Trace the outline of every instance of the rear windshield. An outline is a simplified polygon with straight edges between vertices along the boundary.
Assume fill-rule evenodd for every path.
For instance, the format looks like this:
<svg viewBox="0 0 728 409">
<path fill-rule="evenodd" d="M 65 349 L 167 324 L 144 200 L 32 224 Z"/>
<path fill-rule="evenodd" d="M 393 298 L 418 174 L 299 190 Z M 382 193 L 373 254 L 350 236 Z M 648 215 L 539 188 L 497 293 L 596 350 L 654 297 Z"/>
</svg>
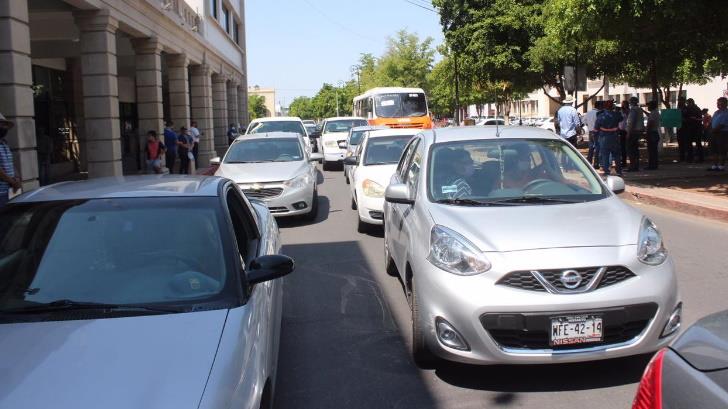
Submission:
<svg viewBox="0 0 728 409">
<path fill-rule="evenodd" d="M 248 134 L 254 134 L 274 132 L 289 132 L 298 133 L 302 135 L 306 135 L 306 132 L 301 122 L 295 121 L 272 121 L 270 122 L 257 122 L 252 124 Z"/>
<path fill-rule="evenodd" d="M 352 133 L 349 141 L 349 145 L 356 145 L 360 144 L 362 138 L 367 131 L 352 131 Z"/>
<path fill-rule="evenodd" d="M 328 121 L 325 128 L 324 133 L 328 133 L 349 132 L 352 128 L 360 126 L 366 126 L 367 124 L 366 120 L 362 119 L 353 119 L 351 120 L 342 120 Z"/>
<path fill-rule="evenodd" d="M 375 165 L 394 164 L 398 163 L 405 147 L 412 137 L 408 135 L 406 136 L 379 137 L 370 139 L 366 145 L 366 150 L 363 163 L 365 165 Z"/>
</svg>

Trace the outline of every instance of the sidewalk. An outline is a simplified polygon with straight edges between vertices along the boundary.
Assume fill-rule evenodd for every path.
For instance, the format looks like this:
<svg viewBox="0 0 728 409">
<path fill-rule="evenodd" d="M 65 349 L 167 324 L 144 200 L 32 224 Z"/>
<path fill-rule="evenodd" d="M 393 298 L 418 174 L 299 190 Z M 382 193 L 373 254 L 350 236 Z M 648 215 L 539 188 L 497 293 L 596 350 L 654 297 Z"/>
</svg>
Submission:
<svg viewBox="0 0 728 409">
<path fill-rule="evenodd" d="M 624 173 L 627 191 L 620 195 L 623 199 L 648 204 L 666 208 L 684 213 L 728 222 L 728 172 L 713 172 L 706 170 L 712 163 L 707 155 L 703 163 L 693 163 L 677 162 L 678 157 L 676 144 L 671 144 L 663 150 L 660 159 L 659 169 L 650 171 L 644 170 L 634 173 Z M 646 167 L 646 150 L 641 149 L 641 168 Z"/>
</svg>

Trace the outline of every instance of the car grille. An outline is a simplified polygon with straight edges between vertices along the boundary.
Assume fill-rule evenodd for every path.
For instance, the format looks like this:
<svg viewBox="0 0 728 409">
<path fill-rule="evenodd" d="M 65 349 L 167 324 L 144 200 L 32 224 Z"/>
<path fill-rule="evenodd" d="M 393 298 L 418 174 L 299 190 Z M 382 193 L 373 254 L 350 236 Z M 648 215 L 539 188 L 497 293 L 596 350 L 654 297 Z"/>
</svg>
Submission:
<svg viewBox="0 0 728 409">
<path fill-rule="evenodd" d="M 619 344 L 630 341 L 642 334 L 656 314 L 658 308 L 657 304 L 651 303 L 599 310 L 555 312 L 545 313 L 487 313 L 480 317 L 481 323 L 486 330 L 498 345 L 505 348 L 539 350 L 563 350 Z M 550 327 L 552 318 L 566 315 L 597 315 L 602 317 L 604 325 L 603 340 L 599 342 L 585 344 L 554 346 L 550 346 Z"/>
<path fill-rule="evenodd" d="M 538 270 L 530 271 L 518 271 L 507 274 L 497 282 L 497 284 L 524 290 L 543 292 L 562 293 L 577 293 L 589 291 L 606 287 L 625 281 L 636 275 L 627 268 L 622 266 L 611 266 L 609 267 L 595 267 L 572 269 Z M 564 272 L 570 270 L 578 272 L 582 279 L 580 284 L 574 288 L 567 288 L 565 284 L 561 281 L 561 277 Z M 600 269 L 604 272 L 600 276 Z M 545 285 L 544 281 L 549 284 Z"/>
<path fill-rule="evenodd" d="M 283 192 L 283 188 L 264 188 L 260 189 L 244 189 L 243 191 L 245 195 L 249 198 L 260 199 L 272 199 L 280 196 Z"/>
<path fill-rule="evenodd" d="M 285 207 L 269 207 L 269 210 L 271 214 L 277 214 L 284 213 L 288 212 L 288 209 Z"/>
</svg>

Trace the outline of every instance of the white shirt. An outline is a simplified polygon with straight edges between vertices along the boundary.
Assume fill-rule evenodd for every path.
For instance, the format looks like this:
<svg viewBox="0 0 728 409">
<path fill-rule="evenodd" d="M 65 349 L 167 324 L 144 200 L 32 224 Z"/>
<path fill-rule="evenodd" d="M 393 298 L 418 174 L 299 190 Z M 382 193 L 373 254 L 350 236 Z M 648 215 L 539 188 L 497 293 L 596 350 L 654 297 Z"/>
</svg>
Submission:
<svg viewBox="0 0 728 409">
<path fill-rule="evenodd" d="M 198 143 L 200 142 L 200 132 L 198 128 L 194 127 L 190 127 L 189 131 L 193 139 L 193 142 Z"/>
<path fill-rule="evenodd" d="M 597 109 L 592 109 L 585 115 L 584 120 L 585 123 L 589 131 L 593 131 L 595 128 L 595 126 L 598 114 L 598 113 L 602 111 Z"/>
</svg>

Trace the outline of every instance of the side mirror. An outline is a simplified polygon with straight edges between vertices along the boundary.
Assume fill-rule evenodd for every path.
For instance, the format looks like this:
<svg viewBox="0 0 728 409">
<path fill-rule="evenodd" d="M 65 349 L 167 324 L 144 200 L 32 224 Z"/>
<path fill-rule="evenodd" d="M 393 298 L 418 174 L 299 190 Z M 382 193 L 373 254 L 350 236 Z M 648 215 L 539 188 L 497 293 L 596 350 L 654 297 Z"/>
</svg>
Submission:
<svg viewBox="0 0 728 409">
<path fill-rule="evenodd" d="M 219 166 L 221 162 L 221 158 L 219 157 L 213 157 L 215 158 L 211 158 L 209 162 L 211 166 Z"/>
<path fill-rule="evenodd" d="M 264 255 L 252 261 L 246 275 L 247 282 L 250 284 L 255 284 L 270 281 L 282 277 L 291 273 L 295 269 L 294 261 L 292 258 L 282 255 Z"/>
<path fill-rule="evenodd" d="M 323 160 L 324 157 L 323 154 L 319 153 L 311 153 L 309 157 L 309 161 L 312 162 L 317 162 Z"/>
<path fill-rule="evenodd" d="M 414 204 L 414 200 L 411 196 L 411 193 L 408 185 L 399 183 L 397 184 L 391 184 L 386 188 L 385 195 L 385 200 L 390 203 L 409 204 Z"/>
<path fill-rule="evenodd" d="M 339 144 L 338 142 L 338 147 L 341 149 L 347 149 L 348 145 L 346 142 L 340 142 Z"/>
<path fill-rule="evenodd" d="M 608 176 L 606 180 L 607 188 L 616 194 L 624 193 L 625 189 L 625 184 L 624 180 L 620 177 L 614 176 Z"/>
<path fill-rule="evenodd" d="M 358 164 L 358 157 L 356 156 L 349 156 L 344 159 L 343 162 L 344 165 L 353 166 L 357 166 Z"/>
</svg>

